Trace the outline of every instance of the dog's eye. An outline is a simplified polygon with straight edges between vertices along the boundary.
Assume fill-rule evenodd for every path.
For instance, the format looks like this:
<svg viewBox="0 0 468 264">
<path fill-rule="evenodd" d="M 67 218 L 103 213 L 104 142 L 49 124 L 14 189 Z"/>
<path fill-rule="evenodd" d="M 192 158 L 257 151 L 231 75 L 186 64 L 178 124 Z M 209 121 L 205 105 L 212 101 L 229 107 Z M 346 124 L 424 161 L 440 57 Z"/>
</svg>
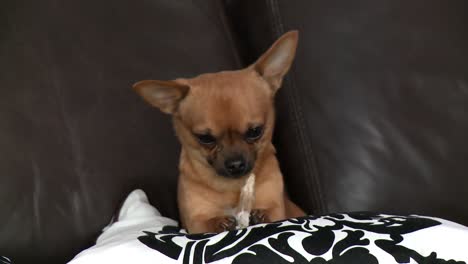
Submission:
<svg viewBox="0 0 468 264">
<path fill-rule="evenodd" d="M 257 127 L 253 127 L 249 128 L 245 134 L 245 137 L 246 141 L 251 142 L 252 142 L 258 139 L 262 136 L 263 132 L 263 126 L 255 126 Z"/>
<path fill-rule="evenodd" d="M 214 145 L 216 142 L 216 138 L 209 134 L 195 134 L 195 136 L 200 144 L 205 145 Z"/>
</svg>

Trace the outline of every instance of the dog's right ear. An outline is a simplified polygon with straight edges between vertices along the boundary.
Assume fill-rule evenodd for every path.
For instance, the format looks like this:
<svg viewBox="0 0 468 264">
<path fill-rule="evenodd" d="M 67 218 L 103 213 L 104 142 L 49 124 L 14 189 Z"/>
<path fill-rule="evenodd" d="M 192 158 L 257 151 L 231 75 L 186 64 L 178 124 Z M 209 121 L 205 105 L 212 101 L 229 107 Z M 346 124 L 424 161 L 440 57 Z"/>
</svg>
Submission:
<svg viewBox="0 0 468 264">
<path fill-rule="evenodd" d="M 176 81 L 143 80 L 138 82 L 133 85 L 133 89 L 147 102 L 153 106 L 158 108 L 165 113 L 172 114 L 176 111 L 181 100 L 187 95 L 189 90 L 189 86 L 181 84 Z"/>
</svg>

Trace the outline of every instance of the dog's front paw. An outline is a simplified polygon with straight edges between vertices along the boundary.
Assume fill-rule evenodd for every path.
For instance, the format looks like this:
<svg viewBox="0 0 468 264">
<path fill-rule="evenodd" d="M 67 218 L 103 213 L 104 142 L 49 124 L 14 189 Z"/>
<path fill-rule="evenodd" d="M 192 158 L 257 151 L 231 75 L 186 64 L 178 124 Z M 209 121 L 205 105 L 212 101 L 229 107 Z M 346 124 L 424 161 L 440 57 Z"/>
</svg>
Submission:
<svg viewBox="0 0 468 264">
<path fill-rule="evenodd" d="M 232 216 L 223 216 L 215 218 L 214 224 L 215 230 L 218 233 L 226 231 L 231 231 L 236 229 L 237 223 L 236 219 Z"/>
<path fill-rule="evenodd" d="M 266 211 L 261 209 L 256 209 L 251 211 L 249 224 L 252 225 L 269 222 L 266 213 Z"/>
</svg>

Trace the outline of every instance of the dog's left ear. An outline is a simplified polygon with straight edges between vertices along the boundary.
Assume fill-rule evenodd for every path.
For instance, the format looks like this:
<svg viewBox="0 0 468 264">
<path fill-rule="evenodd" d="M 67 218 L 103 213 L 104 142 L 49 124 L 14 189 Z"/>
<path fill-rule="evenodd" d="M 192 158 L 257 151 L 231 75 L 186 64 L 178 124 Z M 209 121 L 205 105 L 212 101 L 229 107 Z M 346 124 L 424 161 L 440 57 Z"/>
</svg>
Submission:
<svg viewBox="0 0 468 264">
<path fill-rule="evenodd" d="M 295 56 L 298 39 L 298 30 L 290 31 L 284 34 L 253 64 L 253 68 L 269 83 L 274 93 L 280 88 L 284 76 L 288 71 L 292 63 Z"/>
<path fill-rule="evenodd" d="M 143 80 L 138 82 L 133 85 L 133 89 L 146 101 L 151 105 L 158 108 L 163 112 L 168 114 L 172 114 L 176 112 L 180 102 L 189 92 L 189 86 L 180 83 L 176 81 Z"/>
</svg>

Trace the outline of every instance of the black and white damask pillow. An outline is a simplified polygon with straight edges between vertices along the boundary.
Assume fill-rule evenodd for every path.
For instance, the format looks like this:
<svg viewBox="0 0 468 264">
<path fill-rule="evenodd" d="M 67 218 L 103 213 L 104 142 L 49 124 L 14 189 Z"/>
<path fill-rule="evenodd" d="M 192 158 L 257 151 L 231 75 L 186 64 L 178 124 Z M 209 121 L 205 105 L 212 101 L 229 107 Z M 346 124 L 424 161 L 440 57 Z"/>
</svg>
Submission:
<svg viewBox="0 0 468 264">
<path fill-rule="evenodd" d="M 10 259 L 4 256 L 0 256 L 0 264 L 11 264 L 11 263 Z"/>
<path fill-rule="evenodd" d="M 96 245 L 76 257 L 71 263 L 75 264 L 104 263 L 214 263 L 285 263 L 315 263 L 319 264 L 332 263 L 441 263 L 466 264 L 468 259 L 468 228 L 442 219 L 418 216 L 401 216 L 361 212 L 357 213 L 338 214 L 292 219 L 276 223 L 259 225 L 240 230 L 218 234 L 187 234 L 176 226 L 175 221 L 160 216 L 156 209 L 149 205 L 143 192 L 138 190 L 131 194 L 124 204 L 119 220 L 108 227 L 98 240 Z"/>
</svg>

